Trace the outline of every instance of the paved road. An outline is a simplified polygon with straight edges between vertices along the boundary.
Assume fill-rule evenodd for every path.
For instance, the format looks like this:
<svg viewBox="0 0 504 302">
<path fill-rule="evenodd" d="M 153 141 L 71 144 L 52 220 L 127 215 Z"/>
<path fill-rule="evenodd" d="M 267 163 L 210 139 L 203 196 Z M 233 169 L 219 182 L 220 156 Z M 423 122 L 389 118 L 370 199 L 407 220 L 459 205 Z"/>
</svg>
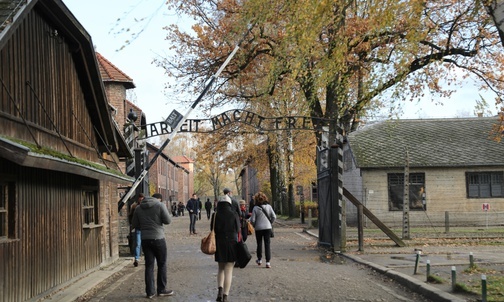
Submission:
<svg viewBox="0 0 504 302">
<path fill-rule="evenodd" d="M 317 248 L 317 239 L 304 233 L 301 228 L 278 226 L 272 242 L 272 268 L 268 269 L 255 265 L 255 236 L 250 236 L 247 243 L 254 257 L 245 269 L 235 269 L 233 273 L 233 285 L 229 297 L 229 301 L 380 301 L 384 302 L 405 301 L 431 301 L 412 292 L 385 276 L 367 267 L 344 258 L 340 258 Z M 155 300 L 180 301 L 215 301 L 216 293 L 216 279 L 217 265 L 212 256 L 205 255 L 199 251 L 200 240 L 209 231 L 209 223 L 204 216 L 203 221 L 197 221 L 198 235 L 189 235 L 189 216 L 174 217 L 172 224 L 166 227 L 169 258 L 168 277 L 169 289 L 176 291 L 173 297 L 156 297 Z M 98 286 L 77 301 L 145 301 L 144 270 L 143 261 L 138 268 L 133 267 L 132 263 Z"/>
</svg>

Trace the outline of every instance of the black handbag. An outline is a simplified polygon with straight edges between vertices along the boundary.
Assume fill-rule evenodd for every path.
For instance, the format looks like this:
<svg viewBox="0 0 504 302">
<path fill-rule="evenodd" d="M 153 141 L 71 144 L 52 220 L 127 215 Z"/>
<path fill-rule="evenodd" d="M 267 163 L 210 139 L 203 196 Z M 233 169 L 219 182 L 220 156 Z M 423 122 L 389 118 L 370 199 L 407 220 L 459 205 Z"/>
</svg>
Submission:
<svg viewBox="0 0 504 302">
<path fill-rule="evenodd" d="M 246 267 L 252 257 L 245 242 L 241 241 L 240 240 L 237 244 L 236 250 L 237 254 L 236 266 L 242 268 L 242 269 Z"/>
</svg>

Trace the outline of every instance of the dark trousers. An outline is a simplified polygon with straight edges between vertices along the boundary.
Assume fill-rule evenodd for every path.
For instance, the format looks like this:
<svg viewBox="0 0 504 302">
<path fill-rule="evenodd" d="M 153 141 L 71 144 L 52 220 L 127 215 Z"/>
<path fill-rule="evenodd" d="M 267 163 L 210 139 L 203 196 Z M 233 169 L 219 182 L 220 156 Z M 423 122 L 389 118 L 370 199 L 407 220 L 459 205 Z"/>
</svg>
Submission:
<svg viewBox="0 0 504 302">
<path fill-rule="evenodd" d="M 149 297 L 166 289 L 167 281 L 167 248 L 165 239 L 142 239 L 142 248 L 144 252 L 146 270 L 145 268 L 145 275 L 146 293 Z M 157 275 L 157 292 L 156 290 L 154 278 L 154 266 L 157 261 L 158 272 Z"/>
<path fill-rule="evenodd" d="M 270 242 L 270 236 L 271 232 L 270 228 L 265 230 L 256 230 L 255 232 L 256 236 L 257 250 L 256 249 L 257 257 L 258 259 L 262 259 L 262 245 L 264 239 L 264 243 L 266 262 L 270 262 L 271 257 Z"/>
<path fill-rule="evenodd" d="M 210 219 L 211 209 L 206 209 L 207 219 Z"/>
<path fill-rule="evenodd" d="M 197 214 L 194 213 L 190 213 L 190 233 L 196 233 L 195 225 L 196 223 L 197 218 Z"/>
</svg>

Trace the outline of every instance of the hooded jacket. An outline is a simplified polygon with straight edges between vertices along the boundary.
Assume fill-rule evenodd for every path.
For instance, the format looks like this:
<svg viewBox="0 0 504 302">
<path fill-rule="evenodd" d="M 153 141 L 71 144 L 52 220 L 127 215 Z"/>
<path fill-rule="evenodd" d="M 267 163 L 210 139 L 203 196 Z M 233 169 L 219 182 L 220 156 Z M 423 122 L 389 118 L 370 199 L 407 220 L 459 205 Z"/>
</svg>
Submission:
<svg viewBox="0 0 504 302">
<path fill-rule="evenodd" d="M 136 207 L 132 221 L 133 228 L 139 228 L 141 231 L 141 236 L 142 240 L 147 239 L 165 239 L 163 224 L 171 224 L 171 219 L 165 204 L 152 197 L 145 197 L 145 198 L 140 205 Z"/>
</svg>

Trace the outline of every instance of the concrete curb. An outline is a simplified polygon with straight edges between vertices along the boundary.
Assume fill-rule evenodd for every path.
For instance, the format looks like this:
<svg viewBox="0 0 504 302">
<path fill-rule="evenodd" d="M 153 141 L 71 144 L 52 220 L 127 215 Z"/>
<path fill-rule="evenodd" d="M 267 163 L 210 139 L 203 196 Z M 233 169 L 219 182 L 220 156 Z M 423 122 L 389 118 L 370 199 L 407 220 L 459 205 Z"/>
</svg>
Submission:
<svg viewBox="0 0 504 302">
<path fill-rule="evenodd" d="M 366 261 L 359 257 L 351 255 L 343 254 L 339 254 L 353 261 L 367 266 L 383 274 L 401 284 L 405 286 L 411 290 L 421 294 L 430 299 L 434 301 L 445 302 L 463 302 L 466 301 L 428 284 L 408 275 L 395 271 L 394 270 L 377 264 L 372 262 Z"/>
<path fill-rule="evenodd" d="M 339 254 L 353 261 L 367 266 L 385 275 L 399 283 L 405 286 L 411 290 L 421 294 L 430 299 L 437 302 L 464 302 L 465 300 L 459 298 L 426 283 L 422 282 L 416 278 L 410 276 L 393 270 L 393 269 L 388 268 L 369 261 L 364 260 L 359 257 L 342 253 Z M 304 232 L 310 235 L 318 238 L 318 235 L 312 232 L 307 229 L 303 229 L 303 233 Z"/>
<path fill-rule="evenodd" d="M 38 301 L 44 301 L 61 302 L 74 301 L 82 296 L 116 273 L 121 271 L 125 267 L 132 264 L 131 258 L 120 258 L 108 265 L 89 272 L 85 275 L 69 283 L 69 285 L 52 292 L 51 295 L 35 300 Z"/>
</svg>

